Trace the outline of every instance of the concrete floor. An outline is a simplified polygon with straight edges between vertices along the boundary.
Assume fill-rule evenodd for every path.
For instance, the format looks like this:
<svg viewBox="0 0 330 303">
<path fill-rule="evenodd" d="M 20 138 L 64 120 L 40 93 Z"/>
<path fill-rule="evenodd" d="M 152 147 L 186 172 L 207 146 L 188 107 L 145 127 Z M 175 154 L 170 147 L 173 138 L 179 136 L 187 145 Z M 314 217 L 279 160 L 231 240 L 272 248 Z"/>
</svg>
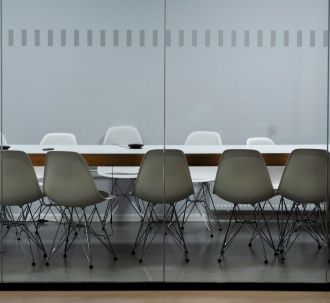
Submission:
<svg viewBox="0 0 330 303">
<path fill-rule="evenodd" d="M 166 281 L 177 282 L 295 282 L 322 283 L 326 281 L 327 257 L 326 247 L 318 250 L 316 244 L 307 236 L 300 237 L 290 251 L 285 263 L 274 257 L 273 252 L 268 247 L 269 264 L 265 266 L 260 245 L 257 240 L 251 249 L 248 245 L 249 233 L 243 229 L 239 236 L 226 253 L 223 262 L 219 265 L 217 261 L 220 247 L 219 246 L 224 236 L 224 232 L 217 231 L 212 239 L 202 222 L 187 222 L 184 232 L 189 254 L 190 262 L 186 263 L 182 252 L 169 236 L 166 237 L 165 264 L 166 264 L 164 273 L 164 254 L 163 237 L 158 235 L 146 253 L 143 264 L 138 263 L 139 256 L 131 256 L 131 249 L 134 242 L 138 227 L 138 223 L 113 223 L 114 233 L 112 237 L 113 246 L 118 256 L 118 261 L 114 261 L 110 254 L 106 250 L 96 239 L 92 240 L 94 268 L 89 269 L 87 260 L 78 239 L 70 251 L 68 258 L 64 260 L 61 249 L 51 258 L 49 267 L 45 266 L 42 254 L 35 249 L 37 263 L 35 267 L 31 266 L 28 247 L 26 240 L 17 241 L 13 228 L 4 240 L 4 251 L 2 255 L 2 282 L 9 282 L 117 282 L 132 282 L 163 281 L 164 277 Z M 53 223 L 45 223 L 40 229 L 47 251 L 51 248 L 52 239 L 57 225 Z M 275 225 L 271 228 L 275 231 Z"/>
</svg>

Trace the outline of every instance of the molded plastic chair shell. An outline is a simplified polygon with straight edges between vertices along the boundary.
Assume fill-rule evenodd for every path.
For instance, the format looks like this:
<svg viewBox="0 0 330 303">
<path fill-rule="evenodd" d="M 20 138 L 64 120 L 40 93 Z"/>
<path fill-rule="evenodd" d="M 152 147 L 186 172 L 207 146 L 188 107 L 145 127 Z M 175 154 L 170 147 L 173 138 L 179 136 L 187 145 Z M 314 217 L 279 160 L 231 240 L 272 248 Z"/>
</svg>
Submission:
<svg viewBox="0 0 330 303">
<path fill-rule="evenodd" d="M 70 133 L 47 133 L 42 139 L 40 143 L 40 145 L 77 145 L 77 141 L 75 135 L 74 135 Z"/>
<path fill-rule="evenodd" d="M 109 198 L 108 194 L 97 190 L 94 180 L 84 159 L 80 154 L 73 152 L 52 151 L 52 152 L 47 153 L 43 189 L 44 187 L 44 194 L 52 200 L 52 201 L 65 207 L 79 207 L 83 208 L 87 206 L 99 203 Z"/>
<path fill-rule="evenodd" d="M 155 204 L 162 203 L 171 204 L 182 200 L 188 197 L 194 193 L 193 186 L 186 157 L 181 150 L 152 150 L 147 152 L 142 162 L 137 178 L 133 194 L 143 200 Z"/>
<path fill-rule="evenodd" d="M 274 141 L 269 138 L 265 137 L 252 137 L 247 139 L 247 145 L 276 145 Z"/>
<path fill-rule="evenodd" d="M 236 204 L 255 204 L 269 199 L 274 196 L 274 191 L 264 158 L 262 156 L 257 150 L 225 150 L 222 156 L 218 169 L 213 192 L 221 198 Z"/>
<path fill-rule="evenodd" d="M 326 185 L 327 175 L 326 169 L 327 167 L 327 154 L 326 150 L 314 149 L 297 149 L 292 151 L 287 162 L 281 179 L 277 193 L 282 196 L 298 203 L 317 203 L 326 201 L 327 183 Z"/>
<path fill-rule="evenodd" d="M 141 136 L 139 132 L 136 127 L 130 126 L 113 126 L 115 127 L 110 127 L 106 132 L 105 137 L 104 135 L 103 145 L 122 145 L 135 144 L 133 143 L 139 144 L 143 144 L 143 141 Z"/>
<path fill-rule="evenodd" d="M 219 133 L 212 131 L 196 131 L 189 134 L 184 144 L 187 145 L 222 145 L 222 141 L 220 136 Z"/>
<path fill-rule="evenodd" d="M 0 181 L 1 192 L 0 199 L 1 205 L 8 206 L 21 206 L 38 200 L 43 197 L 33 166 L 30 159 L 27 154 L 21 151 L 0 151 L 0 175 L 1 183 Z"/>
</svg>

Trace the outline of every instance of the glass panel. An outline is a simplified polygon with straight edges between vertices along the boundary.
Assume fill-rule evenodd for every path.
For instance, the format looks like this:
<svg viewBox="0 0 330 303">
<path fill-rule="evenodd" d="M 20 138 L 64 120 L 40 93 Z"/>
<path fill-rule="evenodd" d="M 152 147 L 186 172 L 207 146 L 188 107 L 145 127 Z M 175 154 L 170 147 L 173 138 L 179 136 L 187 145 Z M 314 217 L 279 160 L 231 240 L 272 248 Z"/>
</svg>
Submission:
<svg viewBox="0 0 330 303">
<path fill-rule="evenodd" d="M 44 187 L 46 197 L 23 207 L 6 206 L 8 218 L 3 258 L 3 282 L 139 282 L 163 280 L 163 237 L 158 238 L 152 250 L 147 251 L 143 265 L 139 263 L 141 244 L 136 250 L 135 257 L 131 254 L 146 204 L 131 195 L 142 156 L 149 148 L 163 148 L 163 31 L 164 13 L 162 0 L 102 0 L 96 2 L 92 0 L 3 0 L 4 32 L 4 133 L 12 150 L 26 151 L 34 163 L 39 185 Z M 97 192 L 92 184 L 95 180 L 97 189 L 114 195 L 109 202 L 100 202 L 95 209 L 94 204 L 103 200 L 106 194 Z M 73 151 L 83 155 L 94 179 L 90 178 L 80 157 L 63 151 Z M 131 149 L 127 146 L 132 143 L 145 143 L 144 149 Z M 32 261 L 27 239 L 30 239 L 36 265 L 31 267 Z M 44 159 L 47 152 L 47 167 L 44 175 Z M 28 193 L 17 185 L 22 196 Z M 162 218 L 162 208 L 158 216 Z M 118 261 L 113 260 L 116 254 Z M 119 128 L 110 127 L 131 126 Z"/>
<path fill-rule="evenodd" d="M 3 134 L 3 115 L 4 117 L 3 110 L 3 91 L 2 87 L 3 79 L 3 39 L 2 16 L 2 2 L 0 2 L 0 17 L 1 23 L 0 36 L 1 34 L 0 43 L 0 79 L 1 83 L 0 88 L 0 152 L 2 152 L 4 144 L 5 146 L 6 144 L 6 140 L 4 135 Z M 3 195 L 3 187 L 2 158 L 0 154 L 0 211 L 0 216 L 1 216 L 0 220 L 3 221 L 3 213 L 4 213 L 2 205 Z M 0 283 L 2 283 L 3 279 L 3 272 L 2 268 L 3 260 L 3 232 L 4 230 L 3 225 L 1 222 L 0 235 L 0 252 L 1 250 L 0 259 Z"/>
<path fill-rule="evenodd" d="M 329 203 L 330 199 L 329 194 L 330 193 L 329 189 L 330 183 L 329 184 L 330 178 L 330 173 L 329 175 L 330 170 L 330 166 L 329 159 L 330 161 L 329 152 L 330 129 L 330 123 L 329 100 L 330 91 L 329 89 L 330 81 L 329 77 L 330 73 L 330 59 L 329 39 L 330 25 L 329 21 L 330 15 L 330 2 L 328 2 L 328 16 L 327 39 L 328 44 L 327 42 L 328 47 L 327 52 L 327 150 L 328 154 L 327 161 L 327 170 L 326 168 L 327 176 L 327 191 L 326 198 L 327 196 L 326 207 L 326 221 L 324 229 L 326 235 L 325 239 L 326 241 L 327 257 L 326 282 L 329 283 L 330 279 L 329 272 L 330 258 L 329 241 L 330 237 L 329 232 L 330 232 L 329 225 Z"/>
<path fill-rule="evenodd" d="M 255 195 L 268 177 L 264 175 L 248 201 L 233 202 L 255 179 L 241 176 L 251 164 L 240 165 L 233 161 L 234 168 L 216 178 L 219 160 L 225 151 L 229 158 L 232 149 L 260 151 L 266 162 L 273 186 L 277 190 L 287 160 L 293 150 L 299 148 L 328 149 L 327 73 L 328 63 L 328 2 L 307 0 L 272 1 L 214 0 L 104 0 L 96 2 L 91 0 L 3 0 L 4 97 L 1 101 L 0 132 L 5 135 L 11 150 L 24 150 L 33 162 L 39 185 L 48 182 L 45 192 L 48 197 L 19 208 L 18 203 L 3 199 L 4 179 L 12 177 L 16 170 L 10 169 L 8 175 L 2 163 L 0 186 L 3 226 L 1 233 L 1 282 L 135 282 L 158 281 L 179 282 L 298 282 L 321 283 L 326 281 L 327 253 L 324 203 L 302 202 L 278 195 L 257 201 Z M 74 174 L 76 157 L 61 166 L 62 157 L 54 160 L 55 182 L 51 173 L 44 178 L 45 153 L 52 151 L 76 151 L 85 157 L 97 188 L 116 197 L 98 205 L 72 209 L 68 203 L 70 193 L 81 194 L 81 207 L 90 203 L 84 200 L 90 187 L 85 183 L 74 192 L 76 181 L 84 179 L 82 172 Z M 164 149 L 163 166 L 158 166 L 149 180 L 147 194 L 152 193 L 154 177 L 165 183 L 155 195 L 163 198 L 152 210 L 152 199 L 134 191 L 140 162 L 147 150 Z M 53 132 L 74 134 L 78 144 L 69 136 L 61 136 L 60 140 L 43 136 Z M 142 149 L 128 148 L 129 143 L 145 143 Z M 172 149 L 184 151 L 189 164 L 190 177 L 182 154 Z M 30 239 L 36 265 L 31 267 Z M 225 237 L 231 217 L 233 230 Z M 20 188 L 17 193 L 27 194 L 27 189 Z M 14 181 L 21 180 L 25 175 L 20 173 Z M 213 192 L 214 184 L 224 185 Z M 116 126 L 134 126 L 130 128 L 108 128 Z M 252 137 L 260 137 L 255 142 L 246 140 Z M 256 178 L 258 169 L 249 172 Z M 223 194 L 229 187 L 231 196 Z M 141 216 L 145 222 L 140 229 Z M 191 177 L 194 192 L 191 196 Z M 119 258 L 115 262 L 113 250 Z M 56 195 L 49 199 L 55 189 Z M 224 253 L 220 254 L 224 242 Z"/>
<path fill-rule="evenodd" d="M 328 1 L 294 0 L 285 1 L 203 0 L 167 0 L 166 96 L 166 148 L 176 144 L 187 153 L 195 193 L 191 198 L 177 203 L 177 210 L 184 229 L 183 234 L 189 253 L 190 264 L 186 264 L 171 239 L 166 252 L 166 281 L 187 282 L 296 282 L 325 283 L 326 254 L 324 233 L 321 227 L 324 219 L 324 203 L 315 204 L 302 182 L 300 190 L 289 184 L 290 195 L 281 187 L 283 198 L 279 195 L 271 197 L 270 183 L 263 163 L 255 152 L 247 153 L 247 149 L 259 151 L 267 162 L 273 189 L 278 189 L 284 166 L 289 155 L 297 148 L 326 149 L 327 112 L 327 47 Z M 216 177 L 219 154 L 223 155 L 221 162 L 223 168 Z M 294 201 L 294 189 L 298 195 L 304 193 L 305 200 Z M 302 168 L 305 174 L 308 166 L 303 163 Z M 246 140 L 258 136 L 259 140 Z M 213 189 L 215 181 L 217 185 L 214 194 Z"/>
</svg>

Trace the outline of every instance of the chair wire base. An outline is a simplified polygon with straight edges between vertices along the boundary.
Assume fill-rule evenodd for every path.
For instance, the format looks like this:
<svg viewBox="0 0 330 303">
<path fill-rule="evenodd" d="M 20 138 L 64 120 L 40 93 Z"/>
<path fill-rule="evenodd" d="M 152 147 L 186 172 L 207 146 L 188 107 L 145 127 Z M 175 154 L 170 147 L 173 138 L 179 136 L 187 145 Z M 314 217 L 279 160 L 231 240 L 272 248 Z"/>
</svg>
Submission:
<svg viewBox="0 0 330 303">
<path fill-rule="evenodd" d="M 64 248 L 63 257 L 66 258 L 71 247 L 77 237 L 79 237 L 84 252 L 89 264 L 89 268 L 93 269 L 92 253 L 90 241 L 91 234 L 112 254 L 115 261 L 117 260 L 117 257 L 112 246 L 108 232 L 106 230 L 104 223 L 96 206 L 94 205 L 89 216 L 86 212 L 86 209 L 82 208 L 80 214 L 77 208 L 72 207 L 68 208 L 61 208 L 61 218 L 53 240 L 52 247 L 45 264 L 48 266 L 52 255 L 64 244 Z M 101 224 L 102 233 L 98 233 L 92 225 L 95 216 Z M 85 235 L 86 242 L 85 244 L 80 234 L 81 229 Z M 62 228 L 62 234 L 59 233 Z M 74 220 L 74 216 L 76 217 L 76 221 Z"/>
<path fill-rule="evenodd" d="M 220 231 L 222 230 L 221 224 L 219 219 L 216 214 L 216 210 L 215 206 L 210 189 L 208 182 L 201 183 L 201 187 L 193 199 L 186 199 L 183 205 L 179 210 L 178 213 L 181 218 L 181 229 L 184 229 L 184 225 L 188 220 L 193 210 L 196 209 L 200 215 L 210 233 L 210 237 L 214 237 L 211 221 L 215 221 Z M 203 208 L 206 215 L 206 220 L 203 214 L 200 208 Z M 210 209 L 209 202 L 211 202 L 212 210 Z M 207 199 L 209 196 L 209 200 Z"/>
<path fill-rule="evenodd" d="M 117 210 L 121 203 L 125 200 L 127 200 L 137 214 L 140 216 L 141 220 L 143 219 L 143 214 L 145 210 L 145 206 L 143 202 L 141 201 L 136 197 L 131 195 L 131 193 L 134 189 L 135 181 L 134 179 L 131 179 L 130 183 L 126 191 L 123 191 L 123 190 L 120 186 L 118 179 L 114 179 L 112 183 L 111 194 L 115 196 L 119 198 L 117 198 L 108 202 L 106 208 L 104 215 L 104 219 L 103 220 L 104 224 L 110 222 L 112 225 L 113 219 L 113 215 Z"/>
<path fill-rule="evenodd" d="M 231 212 L 230 218 L 222 245 L 220 251 L 218 262 L 221 263 L 225 252 L 231 245 L 234 241 L 241 230 L 245 225 L 252 235 L 255 233 L 261 241 L 263 250 L 264 262 L 266 264 L 268 264 L 268 260 L 265 245 L 266 243 L 272 247 L 272 239 L 267 238 L 265 232 L 263 231 L 263 227 L 266 227 L 267 231 L 269 231 L 268 225 L 263 213 L 263 209 L 260 203 L 254 205 L 254 212 L 252 220 L 246 219 L 240 209 L 238 204 L 234 204 L 233 208 Z M 238 226 L 235 230 L 235 228 L 238 224 Z M 261 224 L 261 220 L 263 221 Z"/>
<path fill-rule="evenodd" d="M 6 231 L 2 233 L 2 240 L 7 236 L 9 231 L 11 227 L 15 227 L 17 240 L 21 240 L 21 236 L 23 233 L 26 237 L 29 246 L 30 254 L 32 261 L 32 265 L 35 266 L 35 260 L 33 250 L 32 243 L 36 245 L 39 250 L 43 253 L 43 257 L 46 258 L 47 256 L 46 251 L 41 238 L 37 227 L 37 223 L 34 219 L 33 213 L 32 213 L 30 204 L 27 204 L 21 207 L 20 206 L 21 211 L 16 221 L 9 206 L 1 206 L 1 229 L 3 230 L 6 225 Z M 35 233 L 31 232 L 29 226 L 34 226 Z"/>
<path fill-rule="evenodd" d="M 285 199 L 281 197 L 277 219 L 278 217 L 279 243 L 276 251 L 280 254 L 282 261 L 285 261 L 287 254 L 302 232 L 304 232 L 310 236 L 316 243 L 318 249 L 321 249 L 323 243 L 329 243 L 326 231 L 325 208 L 325 203 L 321 203 L 313 204 L 313 210 L 307 210 L 307 203 L 301 203 L 293 201 L 291 208 L 288 211 Z M 287 209 L 285 218 L 284 213 L 284 209 Z"/>
<path fill-rule="evenodd" d="M 145 253 L 149 248 L 154 239 L 159 232 L 162 227 L 164 228 L 165 235 L 170 235 L 174 240 L 177 245 L 183 250 L 186 263 L 189 262 L 188 252 L 182 230 L 181 231 L 179 218 L 174 204 L 169 206 L 166 211 L 164 215 L 164 220 L 159 220 L 156 214 L 154 209 L 155 205 L 150 203 L 149 203 L 146 208 L 134 245 L 132 249 L 132 255 L 135 255 L 137 249 L 141 246 L 139 262 L 142 263 L 143 259 Z"/>
</svg>

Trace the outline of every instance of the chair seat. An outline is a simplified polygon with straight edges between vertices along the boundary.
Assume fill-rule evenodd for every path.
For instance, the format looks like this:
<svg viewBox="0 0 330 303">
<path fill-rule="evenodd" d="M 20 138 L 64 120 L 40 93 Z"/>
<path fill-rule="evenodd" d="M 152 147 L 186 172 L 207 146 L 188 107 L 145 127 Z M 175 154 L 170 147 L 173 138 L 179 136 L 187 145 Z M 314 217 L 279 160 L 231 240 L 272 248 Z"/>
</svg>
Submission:
<svg viewBox="0 0 330 303">
<path fill-rule="evenodd" d="M 139 171 L 139 167 L 137 166 L 118 166 L 114 167 L 110 166 L 104 166 L 100 167 L 97 167 L 97 174 L 103 177 L 119 179 L 136 179 Z"/>
</svg>

